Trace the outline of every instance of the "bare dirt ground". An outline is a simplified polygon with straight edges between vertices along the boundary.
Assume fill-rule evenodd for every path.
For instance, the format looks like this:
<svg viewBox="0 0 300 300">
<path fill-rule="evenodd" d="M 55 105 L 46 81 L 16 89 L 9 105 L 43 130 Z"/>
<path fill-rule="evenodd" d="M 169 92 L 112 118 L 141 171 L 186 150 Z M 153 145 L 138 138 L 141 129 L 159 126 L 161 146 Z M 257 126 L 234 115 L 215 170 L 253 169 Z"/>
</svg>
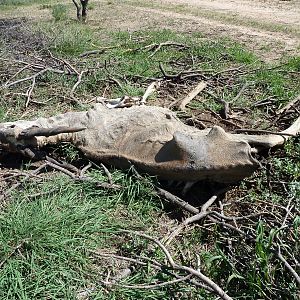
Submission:
<svg viewBox="0 0 300 300">
<path fill-rule="evenodd" d="M 92 7 L 89 13 L 89 24 L 97 29 L 100 33 L 109 30 L 125 30 L 134 31 L 142 29 L 170 29 L 179 32 L 198 32 L 209 38 L 231 38 L 243 44 L 250 50 L 259 55 L 263 60 L 270 61 L 276 60 L 285 55 L 300 55 L 300 0 L 287 1 L 271 0 L 228 0 L 224 1 L 218 0 L 151 0 L 147 1 L 141 0 L 95 0 L 90 2 Z M 41 5 L 36 5 L 35 9 L 31 6 L 20 7 L 16 10 L 0 12 L 0 17 L 24 17 L 40 21 L 51 18 L 51 9 L 41 9 Z M 63 1 L 70 6 L 69 12 L 71 16 L 75 17 L 75 12 L 70 1 Z"/>
<path fill-rule="evenodd" d="M 237 14 L 244 17 L 259 20 L 263 22 L 267 21 L 282 24 L 287 24 L 296 25 L 300 26 L 300 1 L 274 1 L 267 0 L 263 1 L 253 0 L 226 0 L 228 1 L 212 0 L 209 1 L 205 0 L 163 0 L 162 2 L 173 4 L 180 4 L 189 5 L 202 8 L 201 9 L 219 12 L 232 13 Z"/>
<path fill-rule="evenodd" d="M 272 60 L 280 58 L 283 54 L 298 55 L 300 43 L 300 1 L 268 1 L 254 0 L 250 1 L 242 0 L 229 0 L 225 1 L 215 0 L 210 1 L 188 0 L 159 0 L 148 2 L 148 6 L 142 1 L 124 1 L 131 8 L 126 11 L 135 11 L 135 17 L 131 21 L 135 19 L 141 14 L 143 15 L 140 25 L 151 20 L 156 23 L 156 26 L 174 28 L 180 31 L 196 31 L 212 37 L 230 37 L 246 45 L 249 49 L 254 51 L 267 60 Z"/>
<path fill-rule="evenodd" d="M 299 55 L 300 51 L 300 1 L 296 0 L 289 1 L 233 0 L 222 1 L 220 0 L 205 1 L 195 0 L 153 0 L 148 1 L 134 0 L 110 1 L 98 0 L 97 8 L 91 11 L 90 18 L 95 25 L 99 22 L 99 18 L 101 18 L 101 26 L 133 31 L 141 29 L 158 28 L 165 28 L 174 30 L 181 32 L 200 32 L 205 36 L 211 38 L 216 38 L 220 37 L 231 38 L 246 45 L 248 49 L 253 51 L 265 60 L 270 61 L 278 59 L 284 54 L 291 55 Z"/>
</svg>

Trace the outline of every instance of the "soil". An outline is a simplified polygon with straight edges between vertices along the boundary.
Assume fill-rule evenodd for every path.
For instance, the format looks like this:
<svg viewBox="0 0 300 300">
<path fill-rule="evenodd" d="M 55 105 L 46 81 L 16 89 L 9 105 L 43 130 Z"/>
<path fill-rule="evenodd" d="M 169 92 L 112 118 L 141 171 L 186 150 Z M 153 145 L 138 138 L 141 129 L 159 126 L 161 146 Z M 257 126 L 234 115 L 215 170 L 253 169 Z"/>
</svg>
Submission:
<svg viewBox="0 0 300 300">
<path fill-rule="evenodd" d="M 101 18 L 102 26 L 108 26 L 122 30 L 126 29 L 132 31 L 141 29 L 158 28 L 165 28 L 175 30 L 178 32 L 199 32 L 208 38 L 229 37 L 245 45 L 250 50 L 255 52 L 266 61 L 270 61 L 278 59 L 285 55 L 299 55 L 300 51 L 300 1 L 296 0 L 288 1 L 230 0 L 225 1 L 217 0 L 160 0 L 148 1 L 146 5 L 144 1 L 129 0 L 121 1 L 108 1 L 98 0 L 102 5 L 102 10 L 100 14 L 98 10 L 91 11 L 90 17 L 91 21 L 96 23 Z"/>
<path fill-rule="evenodd" d="M 163 0 L 165 3 L 189 5 L 202 8 L 202 9 L 219 12 L 232 13 L 237 14 L 244 17 L 262 21 L 263 22 L 267 21 L 282 24 L 287 24 L 296 25 L 300 26 L 300 1 L 278 1 L 274 0 L 270 1 L 246 0 L 226 0 L 228 1 L 212 0 L 209 1 L 205 0 Z"/>
<path fill-rule="evenodd" d="M 88 24 L 96 28 L 100 33 L 109 30 L 128 30 L 132 32 L 145 29 L 170 29 L 179 32 L 198 32 L 209 38 L 228 37 L 241 43 L 260 56 L 263 60 L 270 61 L 279 59 L 284 55 L 300 55 L 300 0 L 285 0 L 287 1 L 271 0 L 168 0 L 92 0 L 88 14 Z M 0 13 L 0 18 L 16 18 L 25 17 L 37 21 L 47 20 L 51 19 L 51 8 L 45 8 L 40 4 L 20 7 L 13 10 L 5 10 Z M 65 0 L 66 5 L 68 5 L 70 17 L 76 18 L 75 11 L 69 1 Z"/>
</svg>

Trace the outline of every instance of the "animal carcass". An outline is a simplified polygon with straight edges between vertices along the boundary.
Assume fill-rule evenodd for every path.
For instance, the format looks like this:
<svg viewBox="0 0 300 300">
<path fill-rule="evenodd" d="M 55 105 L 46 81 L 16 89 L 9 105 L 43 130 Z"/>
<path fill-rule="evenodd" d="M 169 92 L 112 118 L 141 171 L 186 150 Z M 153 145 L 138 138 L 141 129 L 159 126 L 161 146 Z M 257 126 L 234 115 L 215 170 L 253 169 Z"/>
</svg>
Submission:
<svg viewBox="0 0 300 300">
<path fill-rule="evenodd" d="M 20 152 L 34 158 L 37 150 L 48 144 L 56 144 L 62 142 L 70 142 L 83 152 L 88 158 L 110 164 L 120 168 L 126 168 L 132 164 L 140 170 L 164 179 L 186 181 L 208 180 L 226 183 L 235 182 L 253 173 L 260 164 L 252 155 L 255 151 L 283 144 L 290 135 L 297 135 L 300 130 L 300 116 L 291 127 L 279 134 L 259 135 L 234 134 L 228 133 L 218 126 L 202 130 L 183 124 L 174 113 L 167 109 L 153 106 L 135 106 L 127 108 L 110 109 L 101 104 L 96 104 L 90 110 L 83 112 L 71 112 L 48 118 L 42 118 L 32 121 L 19 121 L 0 124 L 0 144 L 2 149 L 12 152 Z"/>
</svg>

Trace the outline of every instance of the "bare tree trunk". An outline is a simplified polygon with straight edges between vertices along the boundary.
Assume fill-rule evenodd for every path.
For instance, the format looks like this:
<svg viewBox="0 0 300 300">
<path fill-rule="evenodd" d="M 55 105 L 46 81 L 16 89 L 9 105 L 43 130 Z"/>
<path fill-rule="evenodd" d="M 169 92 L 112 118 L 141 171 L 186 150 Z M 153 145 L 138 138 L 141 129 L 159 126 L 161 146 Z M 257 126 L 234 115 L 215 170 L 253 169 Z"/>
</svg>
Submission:
<svg viewBox="0 0 300 300">
<path fill-rule="evenodd" d="M 85 22 L 86 22 L 87 14 L 87 10 L 88 0 L 80 0 L 82 8 L 82 21 Z"/>
<path fill-rule="evenodd" d="M 81 15 L 81 9 L 80 5 L 75 1 L 77 0 L 72 0 L 76 8 L 77 12 L 77 17 L 78 21 L 81 21 L 82 16 Z"/>
</svg>

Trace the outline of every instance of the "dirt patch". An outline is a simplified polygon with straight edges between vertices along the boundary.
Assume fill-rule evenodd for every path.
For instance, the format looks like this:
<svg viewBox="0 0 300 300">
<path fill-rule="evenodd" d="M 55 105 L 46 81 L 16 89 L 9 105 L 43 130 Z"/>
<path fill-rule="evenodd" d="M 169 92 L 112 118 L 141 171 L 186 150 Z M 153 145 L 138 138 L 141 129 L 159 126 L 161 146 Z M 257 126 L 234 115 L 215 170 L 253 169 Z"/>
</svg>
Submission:
<svg viewBox="0 0 300 300">
<path fill-rule="evenodd" d="M 18 56 L 22 53 L 26 56 L 29 52 L 41 50 L 45 48 L 47 42 L 45 36 L 40 32 L 34 32 L 30 26 L 25 18 L 15 18 L 13 19 L 0 19 L 0 38 L 4 43 L 6 48 L 10 54 L 14 54 Z"/>
<path fill-rule="evenodd" d="M 197 1 L 199 0 L 165 0 L 161 2 L 173 4 L 189 5 L 193 7 L 199 7 L 205 10 L 220 12 L 231 13 L 248 18 L 250 18 L 264 22 L 273 22 L 279 24 L 300 25 L 300 1 L 274 1 L 242 0 L 231 0 L 227 1 L 213 0 L 208 1 L 206 0 Z"/>
<path fill-rule="evenodd" d="M 227 1 L 215 0 L 205 0 L 201 1 L 195 0 L 151 0 L 147 1 L 133 0 L 118 1 L 94 0 L 94 5 L 89 12 L 89 25 L 97 29 L 101 38 L 101 32 L 109 30 L 126 30 L 130 31 L 154 29 L 170 29 L 179 32 L 198 32 L 209 38 L 231 38 L 245 45 L 249 50 L 254 52 L 267 61 L 272 61 L 278 59 L 284 55 L 299 55 L 300 51 L 300 2 L 296 0 L 289 1 L 231 0 Z M 34 22 L 51 19 L 51 9 L 43 9 L 38 5 L 0 12 L 1 17 L 30 17 Z M 69 6 L 69 16 L 75 19 L 75 12 L 72 6 Z"/>
<path fill-rule="evenodd" d="M 276 1 L 271 2 L 235 0 L 229 1 L 218 1 L 176 0 L 150 1 L 146 2 L 134 0 L 126 0 L 122 2 L 108 2 L 101 0 L 98 1 L 100 9 L 93 9 L 90 13 L 90 20 L 96 27 L 101 19 L 101 28 L 105 27 L 114 28 L 117 30 L 125 30 L 134 31 L 144 29 L 167 29 L 174 30 L 178 32 L 198 32 L 209 38 L 231 38 L 245 45 L 249 50 L 254 52 L 267 61 L 272 61 L 278 59 L 284 55 L 299 55 L 300 37 L 300 2 L 294 1 Z"/>
</svg>

